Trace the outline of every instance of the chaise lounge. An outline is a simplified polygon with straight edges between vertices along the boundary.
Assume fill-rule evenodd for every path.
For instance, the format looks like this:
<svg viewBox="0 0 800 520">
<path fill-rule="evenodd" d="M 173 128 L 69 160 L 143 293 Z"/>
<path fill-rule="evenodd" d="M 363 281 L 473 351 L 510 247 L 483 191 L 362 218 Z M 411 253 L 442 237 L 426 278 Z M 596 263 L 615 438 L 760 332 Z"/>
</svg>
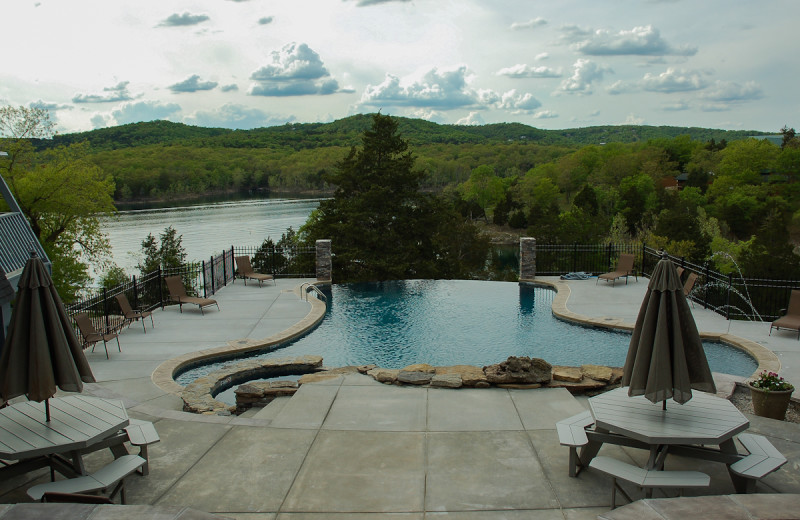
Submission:
<svg viewBox="0 0 800 520">
<path fill-rule="evenodd" d="M 628 276 L 632 275 L 636 277 L 636 281 L 638 282 L 638 277 L 634 269 L 634 264 L 635 258 L 633 254 L 626 254 L 624 253 L 620 255 L 615 271 L 598 275 L 597 284 L 601 278 L 607 281 L 612 281 L 612 287 L 615 283 L 615 280 L 622 277 L 625 277 L 627 285 Z"/>
<path fill-rule="evenodd" d="M 794 330 L 798 331 L 798 340 L 800 340 L 800 290 L 794 290 L 791 291 L 788 307 L 784 316 L 772 322 L 769 333 L 770 336 L 773 328 L 778 329 Z"/>
<path fill-rule="evenodd" d="M 237 266 L 238 276 L 244 279 L 246 286 L 247 279 L 253 279 L 258 281 L 260 287 L 264 281 L 273 281 L 273 284 L 277 284 L 276 283 L 272 275 L 255 272 L 251 264 L 249 256 L 239 256 L 234 258 Z"/>
<path fill-rule="evenodd" d="M 179 309 L 182 314 L 182 304 L 194 304 L 198 305 L 201 311 L 201 314 L 204 314 L 203 309 L 205 306 L 216 305 L 219 311 L 219 306 L 216 300 L 208 298 L 196 297 L 187 295 L 181 276 L 171 276 L 164 279 L 170 294 L 170 299 L 179 304 Z"/>
</svg>

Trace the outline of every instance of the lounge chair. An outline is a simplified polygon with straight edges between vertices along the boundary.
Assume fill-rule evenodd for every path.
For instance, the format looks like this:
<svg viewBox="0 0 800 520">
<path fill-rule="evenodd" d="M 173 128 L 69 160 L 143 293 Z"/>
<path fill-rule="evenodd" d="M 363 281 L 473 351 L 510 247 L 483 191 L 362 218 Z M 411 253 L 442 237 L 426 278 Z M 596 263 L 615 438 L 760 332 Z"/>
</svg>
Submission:
<svg viewBox="0 0 800 520">
<path fill-rule="evenodd" d="M 676 269 L 679 278 L 682 278 L 684 272 L 684 268 L 682 267 L 677 267 Z"/>
<path fill-rule="evenodd" d="M 772 322 L 769 333 L 770 336 L 773 328 L 777 329 L 796 330 L 798 331 L 798 340 L 800 340 L 800 290 L 792 290 L 790 296 L 789 303 L 784 316 Z"/>
<path fill-rule="evenodd" d="M 118 349 L 121 353 L 121 348 L 117 332 L 99 332 L 95 327 L 88 315 L 85 313 L 78 313 L 73 317 L 83 338 L 83 350 L 92 345 L 92 352 L 99 341 L 103 341 L 107 358 L 109 360 L 109 355 L 107 347 L 107 341 L 116 338 L 118 345 Z"/>
<path fill-rule="evenodd" d="M 698 273 L 690 272 L 685 283 L 683 288 L 684 294 L 688 300 L 692 303 L 692 306 L 694 306 L 693 300 L 690 296 L 695 284 L 698 277 Z"/>
<path fill-rule="evenodd" d="M 219 306 L 216 300 L 207 298 L 188 296 L 180 276 L 172 276 L 164 278 L 169 291 L 171 300 L 178 303 L 181 314 L 182 312 L 182 304 L 197 304 L 201 310 L 201 314 L 204 314 L 203 309 L 205 306 L 216 305 L 219 311 Z"/>
<path fill-rule="evenodd" d="M 151 324 L 154 328 L 152 313 L 148 311 L 134 310 L 131 306 L 124 292 L 116 295 L 116 299 L 124 316 L 125 323 L 129 326 L 135 321 L 142 320 L 143 329 L 146 334 L 146 329 L 144 319 L 149 316 L 151 319 Z"/>
<path fill-rule="evenodd" d="M 615 285 L 615 280 L 622 277 L 626 277 L 626 285 L 628 280 L 628 276 L 632 275 L 636 277 L 636 281 L 638 282 L 638 277 L 634 269 L 634 264 L 635 258 L 633 254 L 625 254 L 621 254 L 614 271 L 598 275 L 597 284 L 601 278 L 607 281 L 612 281 L 612 285 Z"/>
<path fill-rule="evenodd" d="M 253 279 L 258 280 L 260 287 L 264 281 L 273 281 L 273 285 L 275 282 L 274 278 L 272 275 L 255 272 L 251 264 L 249 256 L 239 256 L 235 258 L 239 277 L 243 278 L 246 286 L 246 279 Z"/>
</svg>

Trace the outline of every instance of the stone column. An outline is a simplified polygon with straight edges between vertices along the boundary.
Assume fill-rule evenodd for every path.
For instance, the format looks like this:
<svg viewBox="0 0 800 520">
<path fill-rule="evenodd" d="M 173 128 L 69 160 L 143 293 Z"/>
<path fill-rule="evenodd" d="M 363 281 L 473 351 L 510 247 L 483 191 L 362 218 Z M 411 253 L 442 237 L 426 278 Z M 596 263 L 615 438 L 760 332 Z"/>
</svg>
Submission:
<svg viewBox="0 0 800 520">
<path fill-rule="evenodd" d="M 332 278 L 332 264 L 331 241 L 330 239 L 322 239 L 316 241 L 316 275 L 317 281 L 326 282 L 331 282 Z"/>
<path fill-rule="evenodd" d="M 520 237 L 520 269 L 519 282 L 526 282 L 535 280 L 536 270 L 536 239 L 531 237 Z"/>
</svg>

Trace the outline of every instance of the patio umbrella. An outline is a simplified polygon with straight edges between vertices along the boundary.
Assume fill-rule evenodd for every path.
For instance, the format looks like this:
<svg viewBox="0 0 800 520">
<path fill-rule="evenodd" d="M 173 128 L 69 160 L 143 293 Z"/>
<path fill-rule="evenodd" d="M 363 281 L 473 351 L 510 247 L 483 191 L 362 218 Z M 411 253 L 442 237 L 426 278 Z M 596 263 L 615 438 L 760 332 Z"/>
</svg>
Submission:
<svg viewBox="0 0 800 520">
<path fill-rule="evenodd" d="M 0 356 L 0 403 L 21 395 L 27 395 L 29 400 L 40 402 L 45 401 L 54 395 L 57 387 L 65 391 L 82 392 L 84 382 L 95 382 L 95 380 L 69 318 L 47 270 L 40 258 L 33 252 L 24 268 L 19 280 L 16 302 L 13 310 L 4 347 Z M 48 403 L 46 402 L 47 421 L 50 420 Z"/>
<path fill-rule="evenodd" d="M 717 392 L 696 325 L 685 296 L 680 278 L 674 265 L 664 253 L 654 270 L 634 328 L 623 372 L 623 386 L 629 386 L 628 396 L 643 395 L 653 403 L 662 401 L 666 410 L 666 400 L 670 398 L 681 404 L 691 400 L 692 389 L 708 392 Z"/>
</svg>

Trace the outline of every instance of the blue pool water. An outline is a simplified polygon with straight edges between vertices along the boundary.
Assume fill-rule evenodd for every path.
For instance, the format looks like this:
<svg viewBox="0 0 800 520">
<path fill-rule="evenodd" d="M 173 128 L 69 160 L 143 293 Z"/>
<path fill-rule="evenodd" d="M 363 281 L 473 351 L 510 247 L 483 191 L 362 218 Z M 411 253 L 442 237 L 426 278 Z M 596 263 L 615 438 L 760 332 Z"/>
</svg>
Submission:
<svg viewBox="0 0 800 520">
<path fill-rule="evenodd" d="M 630 338 L 628 333 L 574 325 L 555 318 L 551 311 L 554 290 L 520 285 L 514 282 L 496 282 L 453 280 L 413 280 L 354 284 L 336 284 L 324 289 L 329 299 L 329 310 L 321 324 L 308 335 L 282 348 L 254 357 L 283 357 L 310 354 L 322 356 L 326 367 L 372 364 L 385 368 L 400 368 L 417 362 L 443 366 L 461 364 L 483 366 L 504 361 L 510 356 L 540 357 L 555 365 L 597 364 L 621 367 L 624 363 Z M 757 368 L 755 360 L 743 352 L 719 343 L 703 342 L 712 371 L 744 376 L 750 376 Z M 176 378 L 179 383 L 187 384 L 200 376 L 220 368 L 224 363 L 189 370 Z"/>
</svg>

